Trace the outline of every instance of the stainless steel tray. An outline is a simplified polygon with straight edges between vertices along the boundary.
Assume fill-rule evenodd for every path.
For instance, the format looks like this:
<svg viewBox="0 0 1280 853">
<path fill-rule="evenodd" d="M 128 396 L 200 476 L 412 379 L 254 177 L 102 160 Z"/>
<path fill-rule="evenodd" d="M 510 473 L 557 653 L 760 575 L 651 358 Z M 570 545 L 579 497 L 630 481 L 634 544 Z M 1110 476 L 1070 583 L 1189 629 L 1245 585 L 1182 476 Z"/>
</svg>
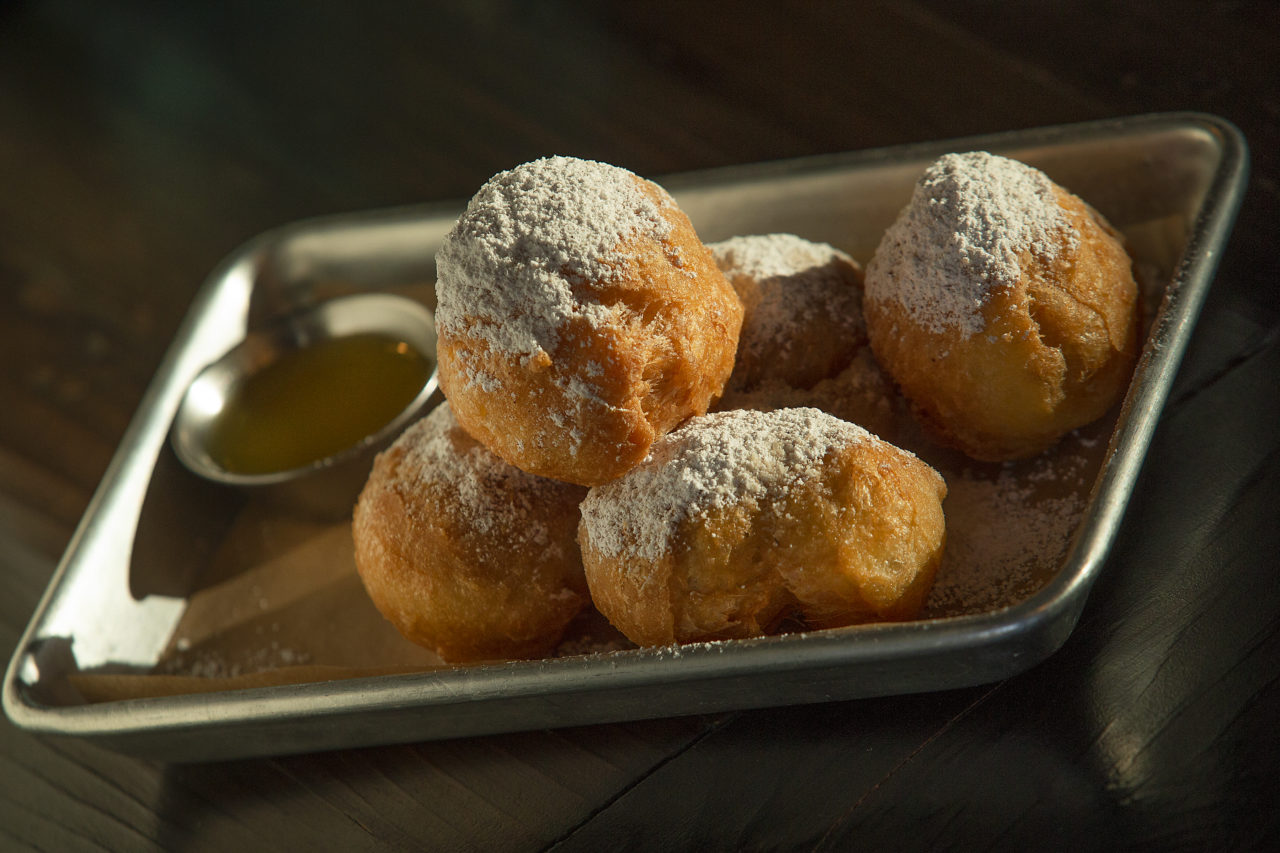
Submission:
<svg viewBox="0 0 1280 853">
<path fill-rule="evenodd" d="M 680 175 L 664 180 L 707 242 L 739 234 L 786 230 L 838 245 L 865 262 L 927 162 L 950 151 L 987 149 L 1037 165 L 1102 211 L 1118 227 L 1159 220 L 1184 223 L 1139 366 L 1117 419 L 1089 500 L 1060 569 L 1035 595 L 1013 606 L 959 617 L 672 648 L 619 651 L 406 674 L 85 704 L 65 684 L 70 671 L 146 668 L 156 663 L 185 607 L 192 571 L 219 532 L 195 509 L 221 500 L 176 471 L 165 440 L 182 391 L 199 368 L 240 340 L 248 326 L 295 303 L 324 296 L 324 288 L 387 289 L 433 281 L 433 255 L 460 206 L 421 207 L 304 222 L 267 233 L 236 252 L 208 279 L 156 375 L 8 668 L 3 707 L 15 725 L 34 732 L 80 737 L 114 749 L 172 760 L 221 759 L 944 689 L 999 680 L 1027 669 L 1057 650 L 1071 632 L 1114 538 L 1150 439 L 1238 208 L 1248 171 L 1246 142 L 1224 120 L 1199 114 L 1168 113 Z M 139 573 L 136 557 L 144 527 L 177 532 L 167 539 L 148 534 L 146 548 L 170 549 L 169 573 Z M 162 501 L 147 498 L 174 482 Z"/>
</svg>

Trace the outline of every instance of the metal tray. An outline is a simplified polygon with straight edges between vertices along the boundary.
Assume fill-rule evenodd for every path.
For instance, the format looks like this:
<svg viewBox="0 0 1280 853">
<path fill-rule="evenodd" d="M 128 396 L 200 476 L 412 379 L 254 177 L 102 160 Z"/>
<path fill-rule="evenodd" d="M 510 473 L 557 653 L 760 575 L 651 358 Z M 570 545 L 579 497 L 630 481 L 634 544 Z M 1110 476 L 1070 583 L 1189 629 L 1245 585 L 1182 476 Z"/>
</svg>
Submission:
<svg viewBox="0 0 1280 853">
<path fill-rule="evenodd" d="M 1119 413 L 1087 505 L 1060 570 L 1031 597 L 1010 607 L 956 617 L 673 648 L 633 650 L 395 675 L 87 704 L 77 702 L 65 688 L 68 671 L 149 667 L 165 647 L 185 606 L 190 573 L 140 578 L 134 559 L 142 526 L 175 530 L 172 566 L 194 566 L 218 534 L 190 509 L 216 499 L 177 474 L 165 440 L 182 391 L 200 367 L 232 346 L 256 322 L 339 283 L 348 289 L 389 289 L 433 280 L 433 254 L 461 206 L 422 207 L 308 221 L 267 233 L 240 249 L 210 276 L 179 331 L 12 658 L 4 683 L 3 706 L 15 725 L 34 732 L 79 737 L 110 748 L 170 760 L 222 759 L 945 689 L 999 680 L 1025 670 L 1052 654 L 1071 633 L 1114 538 L 1149 442 L 1238 208 L 1248 171 L 1246 142 L 1228 122 L 1203 114 L 1159 114 L 703 172 L 663 179 L 708 242 L 739 234 L 786 230 L 840 246 L 865 262 L 927 162 L 946 152 L 983 149 L 1029 161 L 1090 202 L 1118 226 L 1170 218 L 1186 223 L 1133 381 Z M 178 483 L 162 501 L 147 501 L 168 477 Z"/>
</svg>

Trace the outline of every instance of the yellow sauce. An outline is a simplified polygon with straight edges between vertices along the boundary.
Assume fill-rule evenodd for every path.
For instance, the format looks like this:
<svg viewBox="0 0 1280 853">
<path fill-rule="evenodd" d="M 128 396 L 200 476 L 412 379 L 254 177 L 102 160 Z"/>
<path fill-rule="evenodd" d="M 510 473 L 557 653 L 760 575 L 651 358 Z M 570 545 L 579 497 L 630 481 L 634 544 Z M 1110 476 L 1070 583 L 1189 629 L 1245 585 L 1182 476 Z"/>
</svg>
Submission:
<svg viewBox="0 0 1280 853">
<path fill-rule="evenodd" d="M 214 461 L 232 474 L 263 474 L 293 469 L 320 460 L 354 445 L 381 429 L 399 414 L 423 388 L 433 368 L 430 359 L 403 341 L 383 334 L 369 333 L 326 340 L 289 352 L 234 387 L 211 428 L 207 448 Z"/>
</svg>

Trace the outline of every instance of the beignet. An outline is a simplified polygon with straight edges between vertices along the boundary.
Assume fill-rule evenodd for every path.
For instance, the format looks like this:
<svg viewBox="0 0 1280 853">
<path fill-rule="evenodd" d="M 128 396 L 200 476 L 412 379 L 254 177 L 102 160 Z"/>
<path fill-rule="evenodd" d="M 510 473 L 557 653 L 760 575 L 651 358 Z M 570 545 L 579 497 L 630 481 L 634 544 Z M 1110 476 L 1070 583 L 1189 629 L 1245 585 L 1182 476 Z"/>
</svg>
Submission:
<svg viewBox="0 0 1280 853">
<path fill-rule="evenodd" d="M 1125 390 L 1138 352 L 1139 296 L 1129 258 L 1117 234 L 1100 214 L 1028 165 L 984 152 L 946 155 L 931 165 L 917 183 L 911 201 L 886 233 L 866 271 L 864 309 L 876 359 L 898 385 L 924 427 L 939 440 L 981 460 L 995 461 L 1029 457 L 1052 446 L 1067 432 L 1101 417 Z"/>
<path fill-rule="evenodd" d="M 616 166 L 553 156 L 495 175 L 474 197 L 438 251 L 437 317 L 439 382 L 463 428 L 504 459 L 530 473 L 585 485 L 609 482 L 644 458 L 653 440 L 691 416 L 703 413 L 720 394 L 732 369 L 743 312 L 740 301 L 671 197 L 660 187 Z"/>
<path fill-rule="evenodd" d="M 382 614 L 409 640 L 435 650 L 445 661 L 456 662 L 544 657 L 553 651 L 569 623 L 589 601 L 576 535 L 585 488 L 527 474 L 502 460 L 461 430 L 446 402 L 409 428 L 378 458 L 354 509 L 353 532 L 357 568 L 370 597 Z"/>
<path fill-rule="evenodd" d="M 936 573 L 946 533 L 941 503 L 947 491 L 941 476 L 913 455 L 880 440 L 862 428 L 811 408 L 770 411 L 725 411 L 696 418 L 656 442 L 649 458 L 619 480 L 591 489 L 583 503 L 579 537 L 588 584 L 596 607 L 635 644 L 654 645 L 757 636 L 770 632 L 790 616 L 815 629 L 911 617 L 918 613 Z"/>
</svg>

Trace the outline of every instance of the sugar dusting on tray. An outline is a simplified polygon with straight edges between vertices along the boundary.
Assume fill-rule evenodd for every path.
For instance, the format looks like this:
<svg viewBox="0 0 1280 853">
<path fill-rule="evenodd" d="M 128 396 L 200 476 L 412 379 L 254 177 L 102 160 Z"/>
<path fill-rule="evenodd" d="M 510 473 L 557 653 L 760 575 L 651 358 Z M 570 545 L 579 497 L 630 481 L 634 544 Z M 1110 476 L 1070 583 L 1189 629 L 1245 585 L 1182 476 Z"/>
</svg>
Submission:
<svg viewBox="0 0 1280 853">
<path fill-rule="evenodd" d="M 232 678 L 281 668 L 308 664 L 313 662 L 311 653 L 294 649 L 272 640 L 240 657 L 231 657 L 219 650 L 181 650 L 161 663 L 155 670 L 155 674 L 186 675 L 207 678 Z"/>
<path fill-rule="evenodd" d="M 1097 440 L 1086 435 L 1072 435 L 1053 453 L 1019 464 L 945 472 L 949 491 L 944 507 L 947 518 L 948 537 L 944 559 L 922 619 L 982 612 L 1015 604 L 1033 594 L 1058 571 L 1086 507 L 1088 487 L 1094 477 L 1102 448 Z"/>
</svg>

